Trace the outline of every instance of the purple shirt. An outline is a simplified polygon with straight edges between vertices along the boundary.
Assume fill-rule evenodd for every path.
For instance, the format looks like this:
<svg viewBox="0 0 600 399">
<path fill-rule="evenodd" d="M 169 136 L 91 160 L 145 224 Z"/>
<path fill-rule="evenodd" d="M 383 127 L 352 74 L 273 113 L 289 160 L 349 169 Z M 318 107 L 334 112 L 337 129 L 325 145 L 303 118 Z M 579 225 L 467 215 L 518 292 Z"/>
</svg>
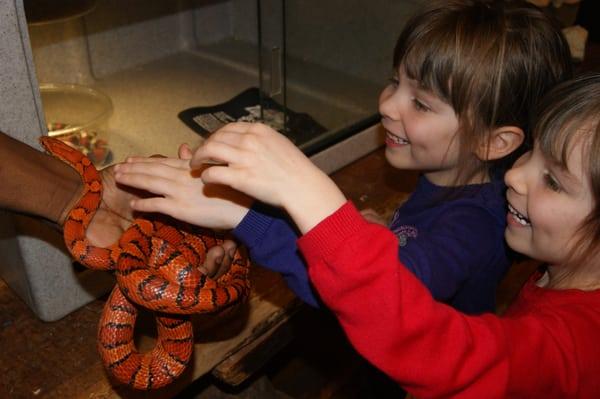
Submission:
<svg viewBox="0 0 600 399">
<path fill-rule="evenodd" d="M 510 265 L 504 240 L 506 218 L 505 187 L 500 178 L 489 183 L 464 186 L 452 189 L 436 186 L 421 176 L 413 193 L 408 200 L 396 210 L 389 227 L 399 239 L 399 258 L 429 289 L 435 299 L 445 302 L 466 313 L 475 314 L 495 310 L 496 287 Z M 305 302 L 313 306 L 319 306 L 319 301 L 308 279 L 306 266 L 296 244 L 299 234 L 292 223 L 282 211 L 257 202 L 234 231 L 234 235 L 248 248 L 253 261 L 269 269 L 281 273 L 292 291 Z"/>
</svg>

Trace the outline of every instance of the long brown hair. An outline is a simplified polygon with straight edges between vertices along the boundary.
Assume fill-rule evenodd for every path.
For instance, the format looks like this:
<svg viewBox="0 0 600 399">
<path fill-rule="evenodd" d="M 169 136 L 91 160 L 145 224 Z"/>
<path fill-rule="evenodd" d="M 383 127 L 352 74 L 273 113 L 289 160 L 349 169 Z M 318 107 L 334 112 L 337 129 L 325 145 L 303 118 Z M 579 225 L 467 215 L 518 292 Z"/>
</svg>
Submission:
<svg viewBox="0 0 600 399">
<path fill-rule="evenodd" d="M 541 151 L 547 158 L 566 168 L 569 154 L 573 144 L 579 140 L 584 139 L 586 144 L 583 160 L 583 168 L 588 170 L 594 206 L 591 212 L 580 226 L 572 252 L 569 257 L 569 263 L 580 264 L 593 258 L 600 247 L 600 73 L 581 76 L 558 86 L 548 94 L 540 104 L 537 119 L 535 123 L 534 136 L 538 143 Z"/>
<path fill-rule="evenodd" d="M 538 101 L 550 88 L 572 76 L 572 69 L 569 48 L 557 23 L 537 7 L 522 1 L 476 0 L 430 1 L 428 7 L 407 23 L 396 45 L 393 62 L 395 70 L 402 64 L 405 68 L 408 77 L 417 81 L 423 89 L 430 91 L 452 106 L 459 119 L 460 148 L 459 161 L 462 168 L 456 183 L 463 183 L 496 164 L 503 166 L 510 164 L 518 156 L 518 152 L 504 160 L 492 163 L 482 162 L 474 155 L 474 150 L 483 144 L 488 147 L 490 135 L 494 128 L 505 126 L 518 126 L 525 132 L 526 142 L 530 143 L 530 113 Z"/>
</svg>

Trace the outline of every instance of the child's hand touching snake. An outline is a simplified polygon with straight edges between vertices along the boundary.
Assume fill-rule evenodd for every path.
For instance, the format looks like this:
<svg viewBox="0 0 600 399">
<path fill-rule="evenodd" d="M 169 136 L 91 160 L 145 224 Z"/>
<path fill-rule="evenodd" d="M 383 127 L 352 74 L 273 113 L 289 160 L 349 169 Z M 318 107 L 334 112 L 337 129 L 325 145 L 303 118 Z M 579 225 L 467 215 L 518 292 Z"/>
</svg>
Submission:
<svg viewBox="0 0 600 399">
<path fill-rule="evenodd" d="M 196 150 L 190 163 L 191 168 L 200 171 L 202 180 L 206 183 L 224 184 L 267 203 L 285 208 L 297 225 L 301 232 L 305 233 L 344 204 L 346 200 L 343 194 L 331 179 L 319 169 L 290 141 L 284 136 L 264 124 L 233 123 L 225 126 L 211 135 L 204 144 Z M 206 167 L 205 163 L 216 161 L 223 163 Z"/>
<path fill-rule="evenodd" d="M 102 202 L 86 232 L 87 237 L 94 246 L 107 247 L 114 243 L 132 223 L 135 211 L 143 211 L 143 209 L 136 209 L 131 206 L 132 201 L 148 198 L 151 194 L 145 191 L 118 184 L 115 178 L 115 166 L 110 166 L 100 171 L 103 187 Z M 199 267 L 202 272 L 212 278 L 218 278 L 228 270 L 237 247 L 236 243 L 231 240 L 226 240 L 220 245 L 216 245 L 208 250 L 204 265 Z M 152 159 L 166 159 L 157 157 Z"/>
</svg>

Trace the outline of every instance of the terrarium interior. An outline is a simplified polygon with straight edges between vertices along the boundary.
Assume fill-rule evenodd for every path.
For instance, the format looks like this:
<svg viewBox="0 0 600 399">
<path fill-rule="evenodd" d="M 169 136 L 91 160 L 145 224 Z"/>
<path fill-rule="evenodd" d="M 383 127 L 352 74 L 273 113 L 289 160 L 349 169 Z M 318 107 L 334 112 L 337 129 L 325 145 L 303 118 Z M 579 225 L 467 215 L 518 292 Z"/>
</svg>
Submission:
<svg viewBox="0 0 600 399">
<path fill-rule="evenodd" d="M 111 151 L 110 157 L 99 156 L 100 163 L 119 161 L 130 154 L 147 155 L 157 153 L 174 155 L 178 144 L 184 142 L 196 145 L 202 141 L 201 136 L 182 120 L 181 112 L 196 107 L 208 107 L 225 103 L 250 88 L 260 88 L 259 104 L 263 107 L 249 110 L 250 120 L 255 117 L 278 127 L 304 150 L 311 154 L 366 128 L 377 120 L 377 96 L 391 72 L 390 60 L 397 31 L 407 17 L 418 5 L 419 1 L 359 0 L 329 0 L 318 2 L 295 0 L 145 0 L 52 1 L 24 0 L 32 51 L 48 130 L 71 126 L 70 121 L 55 117 L 48 105 L 46 86 L 53 85 L 68 89 L 71 83 L 104 94 L 111 100 L 103 119 L 83 132 L 101 138 Z M 202 117 L 207 129 L 219 126 Z M 301 115 L 299 124 L 292 119 L 293 115 Z M 41 3 L 51 4 L 45 10 Z"/>
</svg>

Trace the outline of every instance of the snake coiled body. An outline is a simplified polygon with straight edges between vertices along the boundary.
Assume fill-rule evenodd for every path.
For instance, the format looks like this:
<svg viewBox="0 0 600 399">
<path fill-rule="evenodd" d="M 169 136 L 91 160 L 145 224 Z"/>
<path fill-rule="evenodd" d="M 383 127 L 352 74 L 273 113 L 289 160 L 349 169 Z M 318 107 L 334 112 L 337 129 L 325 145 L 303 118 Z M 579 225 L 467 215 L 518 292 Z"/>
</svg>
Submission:
<svg viewBox="0 0 600 399">
<path fill-rule="evenodd" d="M 136 218 L 115 244 L 107 248 L 93 247 L 86 237 L 86 230 L 102 200 L 102 182 L 98 172 L 86 156 L 57 139 L 43 137 L 39 140 L 50 154 L 73 167 L 81 176 L 84 186 L 83 195 L 69 213 L 63 227 L 64 242 L 75 260 L 91 269 L 113 271 L 118 281 L 103 310 L 98 331 L 98 348 L 104 365 L 116 379 L 137 389 L 155 389 L 170 383 L 184 371 L 193 351 L 193 330 L 187 314 L 216 312 L 244 299 L 249 291 L 248 275 L 250 262 L 240 250 L 236 251 L 230 270 L 216 281 L 201 273 L 198 268 L 204 261 L 209 248 L 221 242 L 212 231 L 151 219 Z M 157 312 L 157 342 L 152 351 L 142 354 L 136 350 L 133 340 L 135 323 L 138 311 L 134 303 Z"/>
</svg>

